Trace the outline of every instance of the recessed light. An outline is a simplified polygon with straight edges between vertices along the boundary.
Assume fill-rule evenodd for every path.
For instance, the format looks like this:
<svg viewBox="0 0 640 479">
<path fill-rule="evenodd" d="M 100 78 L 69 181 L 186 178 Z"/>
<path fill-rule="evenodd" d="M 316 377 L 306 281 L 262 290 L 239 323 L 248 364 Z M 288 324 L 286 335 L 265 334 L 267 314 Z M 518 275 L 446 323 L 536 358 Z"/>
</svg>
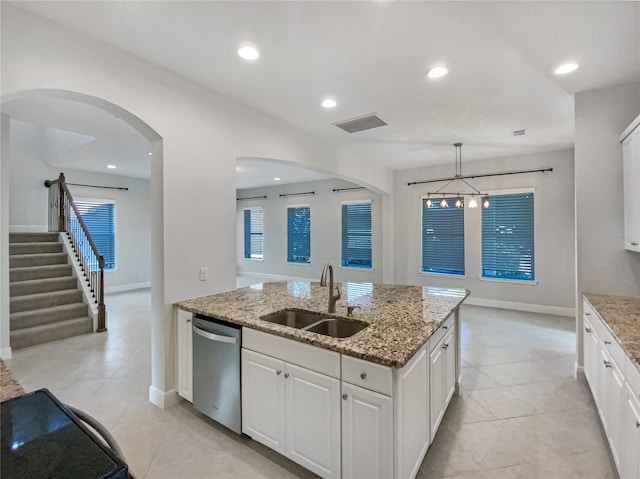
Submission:
<svg viewBox="0 0 640 479">
<path fill-rule="evenodd" d="M 321 104 L 322 104 L 323 107 L 329 109 L 333 108 L 337 106 L 337 102 L 333 99 L 328 98 L 328 99 L 323 100 Z"/>
<path fill-rule="evenodd" d="M 562 75 L 570 73 L 578 69 L 579 65 L 578 63 L 572 62 L 567 62 L 562 64 L 555 69 L 554 73 L 558 75 Z"/>
<path fill-rule="evenodd" d="M 274 177 L 273 180 L 275 181 L 279 181 L 282 179 L 278 177 Z"/>
<path fill-rule="evenodd" d="M 151 156 L 152 156 L 152 152 L 149 152 L 148 155 Z"/>
<path fill-rule="evenodd" d="M 247 60 L 255 60 L 259 58 L 259 54 L 258 50 L 254 47 L 249 45 L 245 45 L 245 46 L 240 47 L 237 52 L 240 57 Z"/>
<path fill-rule="evenodd" d="M 111 164 L 109 164 L 105 166 L 109 169 L 116 169 L 117 167 L 118 166 Z"/>
<path fill-rule="evenodd" d="M 433 79 L 438 78 L 440 78 L 448 74 L 448 68 L 444 66 L 436 66 L 427 71 L 427 75 L 428 77 Z"/>
</svg>

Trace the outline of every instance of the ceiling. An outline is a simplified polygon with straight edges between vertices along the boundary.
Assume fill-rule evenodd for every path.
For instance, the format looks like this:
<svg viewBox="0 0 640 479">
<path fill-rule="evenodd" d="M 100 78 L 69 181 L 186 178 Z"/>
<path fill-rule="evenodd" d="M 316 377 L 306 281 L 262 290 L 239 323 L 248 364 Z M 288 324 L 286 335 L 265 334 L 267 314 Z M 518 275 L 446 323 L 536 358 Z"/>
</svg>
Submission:
<svg viewBox="0 0 640 479">
<path fill-rule="evenodd" d="M 267 159 L 251 158 L 238 158 L 236 162 L 236 185 L 237 189 L 245 189 L 266 186 L 273 186 L 329 179 L 334 177 L 304 168 L 297 167 L 292 165 Z M 280 178 L 276 181 L 274 178 Z"/>
<path fill-rule="evenodd" d="M 417 2 L 381 1 L 194 2 L 187 1 L 143 2 L 17 2 L 13 4 L 139 56 L 187 78 L 297 126 L 325 140 L 366 157 L 370 161 L 396 170 L 454 161 L 453 142 L 463 141 L 464 161 L 524 154 L 573 147 L 575 93 L 640 79 L 640 2 Z M 375 112 L 389 125 L 348 135 L 331 123 Z M 235 50 L 246 41 L 258 46 L 261 56 L 254 63 L 241 60 Z M 443 63 L 449 67 L 449 76 L 436 80 L 426 79 L 425 72 L 433 65 Z M 581 65 L 577 71 L 562 77 L 554 75 L 555 66 L 572 59 Z M 337 99 L 338 107 L 325 111 L 319 104 L 327 95 Z M 526 135 L 514 137 L 512 131 L 526 128 Z"/>
</svg>

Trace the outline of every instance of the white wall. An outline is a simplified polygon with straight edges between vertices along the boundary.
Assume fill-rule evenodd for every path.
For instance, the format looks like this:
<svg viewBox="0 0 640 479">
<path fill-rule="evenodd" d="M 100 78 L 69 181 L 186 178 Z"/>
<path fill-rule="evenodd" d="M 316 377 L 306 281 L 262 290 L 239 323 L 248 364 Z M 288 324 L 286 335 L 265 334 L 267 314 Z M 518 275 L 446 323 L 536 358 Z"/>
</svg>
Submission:
<svg viewBox="0 0 640 479">
<path fill-rule="evenodd" d="M 1 149 L 0 160 L 0 219 L 0 261 L 0 319 L 0 357 L 4 359 L 10 359 L 12 354 L 10 344 L 10 323 L 8 319 L 10 314 L 9 267 L 9 248 L 8 244 L 9 234 L 9 182 L 10 166 L 9 157 L 10 119 L 7 114 L 0 115 L 1 121 L 1 137 L 0 145 Z"/>
<path fill-rule="evenodd" d="M 74 198 L 106 199 L 115 201 L 116 241 L 116 270 L 105 270 L 105 287 L 107 292 L 114 290 L 122 290 L 150 283 L 150 180 L 64 169 L 66 182 L 92 185 L 124 187 L 129 191 L 86 187 L 69 185 L 69 189 Z M 45 179 L 55 180 L 62 171 L 58 168 L 50 166 L 43 156 L 47 154 L 36 140 L 37 136 L 32 130 L 41 128 L 36 125 L 20 122 L 12 122 L 10 137 L 10 173 L 9 226 L 11 232 L 38 231 L 47 231 L 47 209 L 48 190 L 43 184 Z"/>
<path fill-rule="evenodd" d="M 617 295 L 640 296 L 640 254 L 624 250 L 623 245 L 624 229 L 623 206 L 623 170 L 622 147 L 619 141 L 620 134 L 640 112 L 640 81 L 615 87 L 595 90 L 577 94 L 575 100 L 575 156 L 576 254 L 577 284 L 575 299 L 577 303 L 577 332 L 582 332 L 581 293 L 586 292 Z M 582 365 L 582 334 L 578 334 L 578 363 Z"/>
<path fill-rule="evenodd" d="M 152 236 L 152 253 L 154 260 L 162 263 L 151 266 L 161 275 L 159 284 L 152 282 L 152 389 L 168 396 L 173 395 L 175 359 L 174 351 L 175 331 L 171 304 L 178 300 L 206 295 L 235 288 L 235 163 L 237 157 L 254 157 L 278 159 L 302 164 L 345 177 L 357 171 L 363 184 L 385 191 L 392 190 L 392 177 L 386 169 L 374 167 L 364 160 L 337 151 L 304 131 L 286 124 L 276 118 L 236 102 L 137 57 L 42 19 L 3 2 L 1 33 L 1 92 L 4 97 L 29 90 L 48 89 L 72 91 L 105 100 L 140 118 L 161 137 L 152 160 L 152 211 L 161 211 L 161 219 L 152 218 L 150 222 L 163 232 Z M 201 266 L 208 267 L 211 273 L 208 282 L 199 282 L 198 271 Z M 198 208 L 198 218 L 194 221 L 193 208 Z M 341 160 L 349 156 L 348 164 Z"/>
<path fill-rule="evenodd" d="M 543 311 L 570 314 L 574 304 L 574 259 L 573 150 L 558 151 L 524 156 L 465 163 L 463 173 L 467 175 L 553 167 L 553 172 L 471 179 L 471 185 L 482 191 L 531 187 L 535 187 L 535 277 L 537 285 L 481 280 L 481 208 L 471 209 L 465 207 L 465 279 L 421 274 L 421 195 L 435 191 L 445 183 L 438 183 L 407 186 L 408 182 L 450 177 L 454 172 L 453 164 L 397 172 L 395 190 L 395 257 L 396 263 L 395 278 L 398 283 L 464 288 L 471 291 L 470 301 L 488 300 L 495 302 L 521 303 L 546 306 Z M 468 191 L 460 186 L 452 186 L 446 189 Z"/>
<path fill-rule="evenodd" d="M 237 201 L 236 237 L 236 260 L 239 273 L 248 275 L 255 273 L 305 278 L 319 280 L 324 263 L 329 261 L 334 267 L 334 281 L 353 281 L 382 282 L 382 208 L 380 195 L 367 190 L 333 192 L 333 188 L 345 188 L 359 186 L 345 181 L 335 179 L 315 182 L 309 182 L 251 189 L 239 190 L 237 194 L 239 198 L 267 195 L 267 199 Z M 341 266 L 341 201 L 372 199 L 372 270 L 364 270 L 356 268 L 345 268 Z M 311 265 L 287 263 L 287 205 L 309 204 L 311 209 Z M 264 209 L 264 260 L 244 259 L 244 237 L 243 208 L 261 205 Z M 278 194 L 303 192 L 314 191 L 315 195 L 282 197 Z"/>
</svg>

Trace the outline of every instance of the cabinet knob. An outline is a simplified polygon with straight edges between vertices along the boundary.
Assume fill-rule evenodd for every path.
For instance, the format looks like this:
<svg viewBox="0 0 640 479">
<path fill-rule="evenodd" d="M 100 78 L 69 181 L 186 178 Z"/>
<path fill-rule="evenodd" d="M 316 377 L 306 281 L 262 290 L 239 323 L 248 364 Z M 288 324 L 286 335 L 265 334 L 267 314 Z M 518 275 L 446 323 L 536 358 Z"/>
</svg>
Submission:
<svg viewBox="0 0 640 479">
<path fill-rule="evenodd" d="M 361 379 L 364 379 L 362 380 L 366 379 L 367 375 L 364 371 L 363 373 L 360 374 Z"/>
<path fill-rule="evenodd" d="M 587 316 L 591 316 L 591 313 L 587 312 L 584 314 Z"/>
<path fill-rule="evenodd" d="M 586 327 L 585 330 L 587 333 L 591 333 L 592 331 L 590 328 Z"/>
<path fill-rule="evenodd" d="M 449 346 L 448 342 L 447 344 L 446 342 L 443 346 L 443 349 L 447 350 Z"/>
<path fill-rule="evenodd" d="M 611 343 L 611 341 L 605 340 L 604 343 L 606 345 L 610 345 Z"/>
<path fill-rule="evenodd" d="M 633 246 L 637 246 L 640 244 L 637 242 L 631 242 L 631 245 Z"/>
<path fill-rule="evenodd" d="M 639 428 L 640 428 L 640 421 L 636 421 L 636 427 Z"/>
<path fill-rule="evenodd" d="M 276 373 L 278 375 L 279 375 L 283 372 L 281 370 L 277 370 Z"/>
<path fill-rule="evenodd" d="M 448 326 L 446 325 L 444 325 L 443 328 L 444 330 L 448 330 Z"/>
<path fill-rule="evenodd" d="M 287 378 L 289 377 L 289 373 L 285 373 L 284 377 Z"/>
<path fill-rule="evenodd" d="M 191 323 L 192 319 L 190 318 L 186 320 L 186 323 Z"/>
<path fill-rule="evenodd" d="M 606 361 L 603 361 L 604 364 L 606 368 L 610 368 L 612 367 L 610 362 L 605 360 Z"/>
<path fill-rule="evenodd" d="M 348 393 L 347 395 L 346 393 L 342 395 L 342 398 L 343 400 L 347 400 L 348 398 Z"/>
</svg>

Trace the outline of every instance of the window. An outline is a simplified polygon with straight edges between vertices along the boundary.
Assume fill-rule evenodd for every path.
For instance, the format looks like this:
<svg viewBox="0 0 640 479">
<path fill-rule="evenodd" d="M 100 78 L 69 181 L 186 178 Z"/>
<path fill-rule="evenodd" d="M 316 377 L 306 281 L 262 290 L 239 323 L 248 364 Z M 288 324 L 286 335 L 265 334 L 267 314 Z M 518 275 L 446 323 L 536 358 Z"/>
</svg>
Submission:
<svg viewBox="0 0 640 479">
<path fill-rule="evenodd" d="M 310 264 L 310 232 L 311 228 L 310 221 L 310 205 L 287 206 L 287 261 L 294 263 L 303 263 Z"/>
<path fill-rule="evenodd" d="M 86 226 L 98 250 L 100 255 L 104 257 L 106 270 L 111 270 L 115 269 L 115 224 L 114 218 L 115 214 L 115 202 L 108 200 L 75 199 L 75 203 Z M 80 243 L 83 237 L 78 219 L 71 209 L 70 220 L 71 232 L 75 235 Z M 98 270 L 98 264 L 97 260 L 88 255 L 87 249 L 88 264 L 90 271 L 94 271 Z"/>
<path fill-rule="evenodd" d="M 490 207 L 482 209 L 482 277 L 500 279 L 533 281 L 535 277 L 534 272 L 534 192 L 529 192 L 519 193 L 494 195 L 490 196 Z"/>
<path fill-rule="evenodd" d="M 351 267 L 372 269 L 372 231 L 371 208 L 371 200 L 363 200 L 356 202 L 344 202 L 342 205 L 342 255 L 341 264 L 345 267 Z"/>
<path fill-rule="evenodd" d="M 244 208 L 244 257 L 250 259 L 263 259 L 263 236 L 264 214 L 264 209 L 261 207 Z"/>
<path fill-rule="evenodd" d="M 426 273 L 465 275 L 464 234 L 464 208 L 448 207 L 441 207 L 439 200 L 434 200 L 432 206 L 428 207 L 423 197 L 422 202 L 422 259 L 421 272 Z M 455 203 L 455 198 L 447 198 L 449 204 Z"/>
</svg>

